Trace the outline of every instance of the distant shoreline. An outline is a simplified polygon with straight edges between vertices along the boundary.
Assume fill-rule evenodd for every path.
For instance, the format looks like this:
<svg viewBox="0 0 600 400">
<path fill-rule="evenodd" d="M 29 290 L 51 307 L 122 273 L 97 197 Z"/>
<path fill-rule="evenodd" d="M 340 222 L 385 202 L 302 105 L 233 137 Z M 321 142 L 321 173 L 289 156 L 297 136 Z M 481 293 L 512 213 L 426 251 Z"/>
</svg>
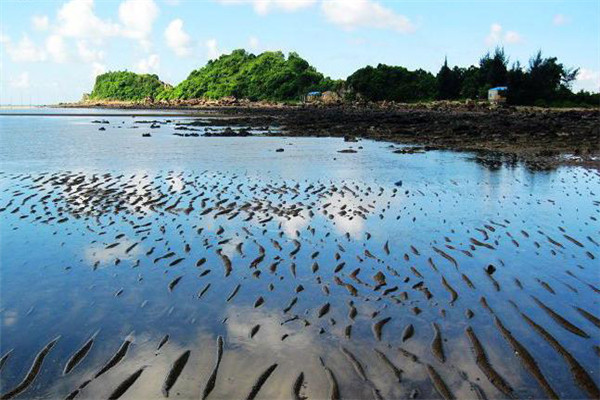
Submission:
<svg viewBox="0 0 600 400">
<path fill-rule="evenodd" d="M 175 117 L 208 118 L 201 125 L 241 128 L 251 126 L 278 126 L 282 136 L 299 137 L 342 137 L 351 141 L 360 138 L 424 147 L 422 148 L 475 152 L 483 157 L 510 163 L 518 161 L 528 163 L 536 168 L 552 168 L 558 165 L 579 165 L 600 169 L 600 108 L 556 109 L 525 107 L 491 107 L 485 102 L 441 102 L 406 104 L 389 103 L 371 104 L 307 104 L 293 105 L 244 102 L 240 104 L 205 103 L 194 106 L 180 104 L 169 107 L 162 103 L 143 104 L 121 103 L 100 104 L 87 102 L 81 103 L 60 104 L 56 107 L 67 109 L 80 109 L 131 110 L 131 112 L 99 113 L 90 112 L 60 113 L 21 113 L 27 116 L 41 115 L 45 116 L 114 117 Z M 20 113 L 0 113 L 1 117 Z M 144 113 L 135 110 L 151 110 Z"/>
</svg>

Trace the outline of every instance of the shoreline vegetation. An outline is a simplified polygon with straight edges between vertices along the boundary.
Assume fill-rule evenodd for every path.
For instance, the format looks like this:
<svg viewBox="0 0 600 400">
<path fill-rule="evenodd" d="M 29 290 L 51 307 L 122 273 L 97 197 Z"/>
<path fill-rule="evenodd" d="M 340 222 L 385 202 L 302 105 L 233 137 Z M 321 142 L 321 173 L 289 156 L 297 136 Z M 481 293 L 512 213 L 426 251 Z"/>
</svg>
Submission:
<svg viewBox="0 0 600 400">
<path fill-rule="evenodd" d="M 98 76 L 93 91 L 79 102 L 58 105 L 64 107 L 176 110 L 192 110 L 197 113 L 209 113 L 214 116 L 213 124 L 240 126 L 252 124 L 279 125 L 283 136 L 335 136 L 349 138 L 364 138 L 423 146 L 430 148 L 475 151 L 494 161 L 511 162 L 522 160 L 541 168 L 568 163 L 598 167 L 600 163 L 600 95 L 586 92 L 574 93 L 569 89 L 579 70 L 566 68 L 554 58 L 544 58 L 539 51 L 524 69 L 517 61 L 511 67 L 503 49 L 497 48 L 494 53 L 483 55 L 478 65 L 467 68 L 449 67 L 446 61 L 436 76 L 423 70 L 411 71 L 404 68 L 384 65 L 361 68 L 344 80 L 332 80 L 319 72 L 296 53 L 268 52 L 256 56 L 241 49 L 208 62 L 206 66 L 194 71 L 175 87 L 162 82 L 157 75 L 142 75 L 127 71 L 109 72 Z M 508 84 L 507 104 L 500 106 L 492 105 L 485 100 L 489 88 Z M 306 95 L 316 91 L 321 95 L 315 98 Z"/>
<path fill-rule="evenodd" d="M 216 100 L 229 98 L 254 102 L 262 101 L 292 104 L 315 100 L 325 103 L 344 103 L 393 102 L 404 103 L 427 102 L 437 100 L 486 100 L 490 88 L 507 87 L 506 102 L 511 105 L 522 105 L 546 107 L 600 107 L 600 93 L 581 92 L 573 93 L 571 87 L 580 69 L 566 67 L 554 57 L 544 57 L 540 51 L 530 59 L 527 67 L 523 67 L 518 61 L 509 66 L 510 60 L 502 48 L 496 48 L 494 52 L 485 54 L 476 66 L 450 68 L 447 59 L 436 75 L 422 69 L 411 71 L 401 66 L 391 66 L 382 64 L 360 68 L 345 79 L 334 80 L 326 76 L 293 51 L 287 57 L 280 51 L 270 51 L 255 55 L 240 48 L 211 61 L 204 66 L 191 72 L 187 78 L 175 86 L 165 83 L 155 74 L 139 74 L 128 71 L 113 71 L 98 75 L 92 91 L 84 95 L 82 101 L 121 101 L 141 103 L 179 104 L 187 102 Z"/>
</svg>

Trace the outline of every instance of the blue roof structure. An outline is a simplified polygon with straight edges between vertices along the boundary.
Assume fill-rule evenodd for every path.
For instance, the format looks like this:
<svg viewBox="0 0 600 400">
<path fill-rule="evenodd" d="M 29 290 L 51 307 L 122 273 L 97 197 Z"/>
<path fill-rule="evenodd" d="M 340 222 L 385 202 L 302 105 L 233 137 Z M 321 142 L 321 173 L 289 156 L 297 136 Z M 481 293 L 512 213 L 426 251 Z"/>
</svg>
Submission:
<svg viewBox="0 0 600 400">
<path fill-rule="evenodd" d="M 318 91 L 312 91 L 314 92 L 310 92 L 307 94 L 313 96 L 317 95 L 319 95 L 322 93 Z"/>
<path fill-rule="evenodd" d="M 503 90 L 507 90 L 509 89 L 505 86 L 501 86 L 499 87 L 495 87 L 488 90 L 495 90 L 499 91 Z"/>
</svg>

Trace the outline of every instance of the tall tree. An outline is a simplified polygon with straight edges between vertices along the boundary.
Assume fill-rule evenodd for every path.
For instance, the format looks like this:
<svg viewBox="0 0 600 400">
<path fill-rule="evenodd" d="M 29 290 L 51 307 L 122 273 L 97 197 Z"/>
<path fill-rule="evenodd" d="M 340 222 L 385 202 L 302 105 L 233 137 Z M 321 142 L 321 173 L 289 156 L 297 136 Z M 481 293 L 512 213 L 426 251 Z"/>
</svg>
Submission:
<svg viewBox="0 0 600 400">
<path fill-rule="evenodd" d="M 444 63 L 436 77 L 437 85 L 437 98 L 441 100 L 458 99 L 460 96 L 462 70 L 457 67 L 450 69 L 448 66 L 447 58 L 446 57 Z"/>
<path fill-rule="evenodd" d="M 509 61 L 506 56 L 503 48 L 497 47 L 492 55 L 488 53 L 480 59 L 480 79 L 481 89 L 485 92 L 489 88 L 506 85 L 507 81 L 507 66 Z"/>
</svg>

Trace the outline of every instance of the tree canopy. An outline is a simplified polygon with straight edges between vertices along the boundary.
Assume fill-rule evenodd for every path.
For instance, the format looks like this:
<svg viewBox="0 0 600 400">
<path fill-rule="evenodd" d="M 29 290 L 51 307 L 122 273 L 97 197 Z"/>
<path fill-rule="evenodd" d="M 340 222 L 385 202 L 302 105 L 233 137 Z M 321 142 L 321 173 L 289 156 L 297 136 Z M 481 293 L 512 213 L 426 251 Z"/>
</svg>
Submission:
<svg viewBox="0 0 600 400">
<path fill-rule="evenodd" d="M 167 99 L 218 98 L 229 96 L 254 100 L 283 100 L 298 99 L 302 95 L 313 90 L 323 91 L 333 88 L 334 82 L 330 79 L 325 77 L 296 53 L 290 53 L 287 59 L 282 52 L 265 52 L 257 56 L 240 49 L 211 61 L 205 66 L 192 72 L 188 77 L 171 91 L 164 92 L 161 97 Z"/>
<path fill-rule="evenodd" d="M 117 71 L 115 72 L 108 72 L 97 76 L 93 90 L 90 94 L 89 99 L 107 99 L 128 101 L 140 101 L 147 98 L 154 99 L 168 86 L 161 81 L 157 75 L 153 74 L 139 74 L 127 71 Z"/>
<path fill-rule="evenodd" d="M 436 94 L 436 78 L 430 73 L 421 69 L 414 71 L 410 71 L 403 67 L 380 64 L 375 68 L 369 66 L 359 69 L 347 78 L 346 85 L 350 91 L 370 101 L 380 101 L 384 100 L 410 102 L 410 101 L 431 100 L 435 98 Z"/>
<path fill-rule="evenodd" d="M 485 99 L 490 88 L 500 86 L 508 86 L 508 100 L 509 104 L 528 105 L 557 106 L 600 105 L 600 94 L 585 92 L 573 93 L 570 86 L 577 76 L 578 70 L 566 67 L 554 57 L 544 57 L 540 51 L 533 56 L 525 68 L 517 60 L 509 67 L 509 58 L 502 48 L 496 48 L 494 52 L 485 54 L 478 63 L 467 68 L 455 66 L 450 68 L 447 58 L 436 76 L 422 69 L 411 71 L 401 66 L 393 66 L 382 64 L 360 68 L 343 81 L 335 81 L 323 75 L 296 53 L 292 52 L 286 57 L 281 51 L 270 51 L 255 55 L 240 49 L 211 61 L 204 66 L 190 73 L 188 77 L 174 88 L 164 83 L 156 75 L 138 74 L 127 71 L 109 72 L 98 76 L 93 90 L 89 98 L 93 100 L 111 99 L 116 100 L 141 101 L 149 98 L 153 100 L 196 99 L 200 98 L 217 99 L 228 96 L 241 99 L 277 101 L 296 101 L 309 92 L 335 90 L 351 99 L 360 98 L 370 101 L 388 101 L 409 102 L 435 100 Z"/>
</svg>

